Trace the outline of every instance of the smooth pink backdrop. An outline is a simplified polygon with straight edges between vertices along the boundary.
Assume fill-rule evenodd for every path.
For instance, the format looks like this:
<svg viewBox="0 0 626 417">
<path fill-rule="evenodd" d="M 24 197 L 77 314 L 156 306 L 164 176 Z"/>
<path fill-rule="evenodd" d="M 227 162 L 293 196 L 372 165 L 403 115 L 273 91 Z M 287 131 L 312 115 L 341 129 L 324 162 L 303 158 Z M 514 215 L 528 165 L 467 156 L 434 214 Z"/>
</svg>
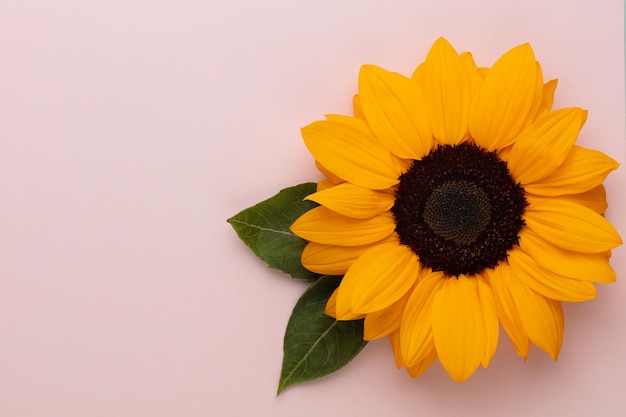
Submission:
<svg viewBox="0 0 626 417">
<path fill-rule="evenodd" d="M 618 283 L 599 287 L 597 300 L 567 305 L 564 347 L 557 365 L 535 347 L 525 365 L 504 335 L 491 366 L 459 386 L 435 363 L 418 381 L 395 369 L 387 340 L 372 342 L 348 367 L 325 379 L 292 388 L 275 397 L 282 356 L 282 335 L 293 305 L 306 286 L 266 268 L 236 237 L 225 219 L 289 185 L 320 178 L 299 136 L 299 128 L 329 113 L 349 113 L 360 64 L 370 63 L 410 75 L 438 36 L 446 36 L 459 51 L 471 50 L 480 65 L 491 65 L 500 54 L 523 41 L 531 43 L 548 79 L 560 78 L 555 107 L 581 106 L 590 110 L 579 144 L 605 151 L 623 163 L 625 158 L 623 4 L 620 0 L 430 1 L 319 0 L 312 2 L 281 1 L 131 0 L 119 1 L 23 0 L 0 3 L 0 417 L 183 416 L 555 416 L 626 416 L 626 251 L 617 249 L 612 262 L 619 275 Z M 610 206 L 607 216 L 625 235 L 625 168 L 607 179 Z"/>
</svg>

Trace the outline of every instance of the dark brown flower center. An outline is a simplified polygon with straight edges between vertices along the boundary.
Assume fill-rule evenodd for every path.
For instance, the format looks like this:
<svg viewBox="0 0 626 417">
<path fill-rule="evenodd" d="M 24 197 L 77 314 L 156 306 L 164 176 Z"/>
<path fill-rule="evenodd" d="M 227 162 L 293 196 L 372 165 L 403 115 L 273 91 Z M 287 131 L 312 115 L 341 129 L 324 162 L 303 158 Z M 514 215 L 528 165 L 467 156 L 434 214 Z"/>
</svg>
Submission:
<svg viewBox="0 0 626 417">
<path fill-rule="evenodd" d="M 506 260 L 507 254 L 518 242 L 518 233 L 525 223 L 522 216 L 527 205 L 523 189 L 510 175 L 506 163 L 499 158 L 495 152 L 488 152 L 470 142 L 455 146 L 441 146 L 422 159 L 414 161 L 408 171 L 401 175 L 394 205 L 392 209 L 401 243 L 411 248 L 417 255 L 423 265 L 452 276 L 477 274 L 488 268 L 494 268 L 501 261 Z"/>
<path fill-rule="evenodd" d="M 432 191 L 425 204 L 423 213 L 423 220 L 439 237 L 450 240 L 459 245 L 468 245 L 475 242 L 488 224 L 491 216 L 491 206 L 488 195 L 473 182 L 463 181 L 447 181 Z"/>
</svg>

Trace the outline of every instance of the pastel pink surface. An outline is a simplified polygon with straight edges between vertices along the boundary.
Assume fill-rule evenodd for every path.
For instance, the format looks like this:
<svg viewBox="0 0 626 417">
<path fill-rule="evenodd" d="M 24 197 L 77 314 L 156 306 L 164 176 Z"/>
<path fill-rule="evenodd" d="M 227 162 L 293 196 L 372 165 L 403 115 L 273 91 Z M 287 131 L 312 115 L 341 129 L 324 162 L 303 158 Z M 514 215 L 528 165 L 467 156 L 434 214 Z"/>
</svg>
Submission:
<svg viewBox="0 0 626 417">
<path fill-rule="evenodd" d="M 623 2 L 615 0 L 501 2 L 495 0 L 419 2 L 331 1 L 148 1 L 100 2 L 35 0 L 0 4 L 0 192 L 0 416 L 309 416 L 326 415 L 517 416 L 622 416 L 626 407 L 626 302 L 625 248 L 615 250 L 612 262 L 619 282 L 598 288 L 598 298 L 583 304 L 567 304 L 564 346 L 557 364 L 535 347 L 524 364 L 504 335 L 491 365 L 459 386 L 436 363 L 417 381 L 396 368 L 386 339 L 371 343 L 350 365 L 330 377 L 290 389 L 275 397 L 282 356 L 282 335 L 293 305 L 306 286 L 267 268 L 239 241 L 225 219 L 289 185 L 320 179 L 300 138 L 298 129 L 328 113 L 350 114 L 359 66 L 367 62 L 409 75 L 437 37 L 444 36 L 460 51 L 471 50 L 479 65 L 490 66 L 499 55 L 519 43 L 530 42 L 547 78 L 559 78 L 555 107 L 583 106 L 590 114 L 578 143 L 607 153 L 625 163 Z M 606 216 L 626 235 L 624 215 L 626 172 L 623 167 L 607 179 L 610 208 Z"/>
</svg>

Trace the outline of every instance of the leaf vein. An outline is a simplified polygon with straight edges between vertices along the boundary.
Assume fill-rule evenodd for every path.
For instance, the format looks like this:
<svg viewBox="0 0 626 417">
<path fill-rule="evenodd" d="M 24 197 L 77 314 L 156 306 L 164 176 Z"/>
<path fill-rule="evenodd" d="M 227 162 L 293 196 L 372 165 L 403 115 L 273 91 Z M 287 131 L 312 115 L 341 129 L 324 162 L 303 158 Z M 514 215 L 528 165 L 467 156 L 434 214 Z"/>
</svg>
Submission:
<svg viewBox="0 0 626 417">
<path fill-rule="evenodd" d="M 306 360 L 310 355 L 315 348 L 325 337 L 330 331 L 332 329 L 337 325 L 337 321 L 334 321 L 325 332 L 321 334 L 319 338 L 313 343 L 307 352 L 303 357 L 294 367 L 284 379 L 283 382 L 283 386 L 285 386 L 287 381 L 289 380 L 294 373 Z M 306 364 L 303 365 L 306 366 Z"/>
<path fill-rule="evenodd" d="M 264 231 L 268 231 L 270 232 L 291 236 L 296 236 L 292 232 L 288 232 L 286 231 L 268 228 L 263 227 L 253 224 L 242 221 L 236 219 L 232 219 L 231 222 L 240 224 L 253 228 Z"/>
</svg>

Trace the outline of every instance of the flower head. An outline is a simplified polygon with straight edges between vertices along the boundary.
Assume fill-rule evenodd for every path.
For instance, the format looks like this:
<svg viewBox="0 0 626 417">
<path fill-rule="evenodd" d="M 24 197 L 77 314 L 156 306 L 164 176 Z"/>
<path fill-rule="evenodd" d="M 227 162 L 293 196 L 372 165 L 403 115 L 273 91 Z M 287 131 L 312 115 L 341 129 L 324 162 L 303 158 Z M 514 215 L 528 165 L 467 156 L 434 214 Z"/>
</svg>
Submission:
<svg viewBox="0 0 626 417">
<path fill-rule="evenodd" d="M 365 319 L 364 339 L 371 340 L 389 336 L 398 367 L 405 366 L 411 376 L 417 377 L 438 357 L 446 372 L 459 383 L 466 379 L 482 364 L 486 368 L 497 347 L 500 323 L 520 356 L 528 357 L 530 341 L 557 360 L 563 336 L 562 301 L 584 301 L 596 296 L 595 284 L 615 281 L 615 274 L 609 264 L 610 250 L 622 243 L 618 233 L 602 215 L 607 205 L 602 181 L 618 164 L 605 154 L 574 145 L 588 114 L 580 108 L 552 109 L 556 80 L 544 83 L 542 71 L 528 43 L 507 51 L 491 68 L 478 68 L 469 52 L 458 54 L 445 39 L 439 38 L 410 78 L 370 65 L 361 68 L 353 117 L 333 115 L 302 128 L 303 139 L 326 178 L 318 183 L 318 191 L 306 198 L 321 204 L 300 217 L 292 226 L 292 231 L 309 242 L 302 255 L 302 265 L 316 273 L 345 276 L 326 306 L 326 313 L 340 320 Z"/>
</svg>

